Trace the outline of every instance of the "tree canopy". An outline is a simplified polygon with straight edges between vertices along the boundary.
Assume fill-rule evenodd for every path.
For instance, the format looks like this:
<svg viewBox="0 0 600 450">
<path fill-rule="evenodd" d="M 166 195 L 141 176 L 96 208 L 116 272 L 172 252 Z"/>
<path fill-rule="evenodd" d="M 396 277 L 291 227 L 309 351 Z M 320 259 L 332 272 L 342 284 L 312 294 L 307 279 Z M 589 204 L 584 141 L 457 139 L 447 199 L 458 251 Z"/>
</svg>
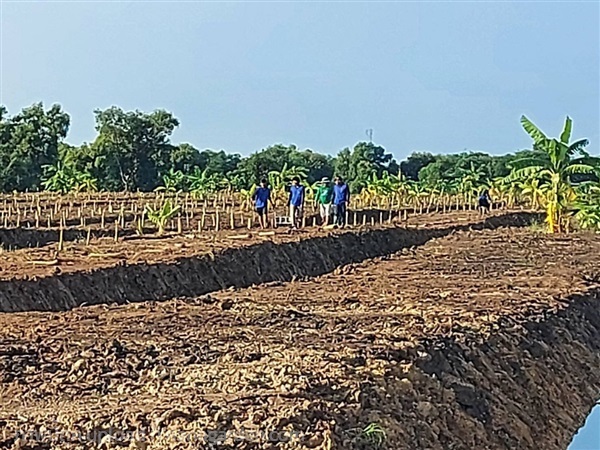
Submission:
<svg viewBox="0 0 600 450">
<path fill-rule="evenodd" d="M 68 190 L 149 191 L 159 188 L 170 190 L 187 189 L 202 192 L 228 187 L 247 190 L 264 178 L 280 187 L 286 185 L 293 176 L 298 176 L 311 186 L 324 177 L 343 176 L 355 193 L 375 184 L 398 183 L 402 184 L 418 182 L 423 188 L 469 192 L 507 177 L 521 162 L 542 157 L 547 154 L 542 135 L 528 127 L 535 139 L 532 149 L 499 156 L 478 152 L 438 155 L 418 150 L 399 163 L 386 148 L 371 142 L 359 142 L 343 149 L 334 157 L 309 149 L 301 149 L 292 144 L 278 143 L 259 150 L 246 157 L 221 150 L 199 149 L 190 143 L 172 144 L 171 138 L 180 121 L 171 113 L 162 109 L 150 112 L 128 111 L 115 107 L 94 111 L 97 135 L 93 141 L 77 146 L 69 145 L 66 140 L 70 122 L 69 115 L 57 104 L 47 109 L 39 102 L 10 117 L 5 107 L 0 106 L 0 191 Z M 571 173 L 572 182 L 597 181 L 595 174 Z M 577 141 L 571 145 L 581 146 L 588 143 Z M 535 190 L 535 184 L 529 183 L 526 189 Z"/>
</svg>

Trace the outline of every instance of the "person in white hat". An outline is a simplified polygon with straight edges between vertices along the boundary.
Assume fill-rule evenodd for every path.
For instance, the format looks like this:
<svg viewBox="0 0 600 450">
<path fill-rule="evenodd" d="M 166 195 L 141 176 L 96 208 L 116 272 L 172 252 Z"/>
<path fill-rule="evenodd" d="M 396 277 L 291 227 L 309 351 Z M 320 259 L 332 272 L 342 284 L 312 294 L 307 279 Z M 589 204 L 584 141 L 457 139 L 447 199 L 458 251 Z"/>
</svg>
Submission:
<svg viewBox="0 0 600 450">
<path fill-rule="evenodd" d="M 331 215 L 331 207 L 333 199 L 333 186 L 330 181 L 328 177 L 323 177 L 318 188 L 315 199 L 317 204 L 319 205 L 319 211 L 321 219 L 321 225 L 325 226 L 329 224 L 330 219 Z"/>
</svg>

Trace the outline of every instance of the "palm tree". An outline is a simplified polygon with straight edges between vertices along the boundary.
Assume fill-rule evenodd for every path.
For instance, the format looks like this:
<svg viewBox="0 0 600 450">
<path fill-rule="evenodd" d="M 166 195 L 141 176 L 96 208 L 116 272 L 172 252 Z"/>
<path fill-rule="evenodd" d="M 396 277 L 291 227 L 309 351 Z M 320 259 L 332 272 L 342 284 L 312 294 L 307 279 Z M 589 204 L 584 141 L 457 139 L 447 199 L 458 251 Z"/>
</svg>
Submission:
<svg viewBox="0 0 600 450">
<path fill-rule="evenodd" d="M 589 174 L 594 172 L 593 164 L 597 160 L 591 157 L 585 152 L 585 148 L 589 143 L 587 139 L 581 139 L 573 143 L 569 143 L 572 129 L 572 120 L 567 117 L 559 139 L 548 137 L 526 117 L 522 115 L 521 122 L 524 129 L 533 139 L 535 154 L 518 160 L 513 163 L 517 169 L 513 174 L 521 179 L 535 177 L 540 179 L 546 190 L 546 221 L 550 232 L 563 232 L 567 210 L 572 206 L 575 196 L 571 176 L 577 174 Z"/>
</svg>

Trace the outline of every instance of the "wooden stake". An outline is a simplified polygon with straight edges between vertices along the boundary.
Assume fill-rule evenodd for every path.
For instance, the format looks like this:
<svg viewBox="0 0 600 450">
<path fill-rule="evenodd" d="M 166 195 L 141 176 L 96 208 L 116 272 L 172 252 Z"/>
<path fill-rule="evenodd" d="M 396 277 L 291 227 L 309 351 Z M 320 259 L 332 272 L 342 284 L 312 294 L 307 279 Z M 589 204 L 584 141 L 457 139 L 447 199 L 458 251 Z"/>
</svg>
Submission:
<svg viewBox="0 0 600 450">
<path fill-rule="evenodd" d="M 117 242 L 118 242 L 119 227 L 119 223 L 118 220 L 115 220 L 114 226 L 115 224 L 114 233 L 114 241 Z"/>
<path fill-rule="evenodd" d="M 61 225 L 59 232 L 59 240 L 58 245 L 57 252 L 59 252 L 63 251 L 64 244 L 63 237 L 63 228 Z"/>
<path fill-rule="evenodd" d="M 90 245 L 91 235 L 91 227 L 88 227 L 87 230 L 86 242 L 86 246 L 88 246 Z"/>
</svg>

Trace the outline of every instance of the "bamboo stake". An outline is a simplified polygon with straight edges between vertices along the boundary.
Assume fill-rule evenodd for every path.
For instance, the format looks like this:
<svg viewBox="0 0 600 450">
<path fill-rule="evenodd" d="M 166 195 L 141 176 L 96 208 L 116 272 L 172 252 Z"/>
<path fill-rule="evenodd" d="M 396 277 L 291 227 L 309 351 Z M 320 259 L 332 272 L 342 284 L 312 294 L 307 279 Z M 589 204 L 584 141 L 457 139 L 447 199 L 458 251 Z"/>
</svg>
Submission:
<svg viewBox="0 0 600 450">
<path fill-rule="evenodd" d="M 90 245 L 91 235 L 91 227 L 88 227 L 87 230 L 86 242 L 86 246 L 88 246 Z"/>
<path fill-rule="evenodd" d="M 62 252 L 64 247 L 64 242 L 63 237 L 64 239 L 63 232 L 63 228 L 61 225 L 59 232 L 59 240 L 57 249 L 57 253 Z"/>
<path fill-rule="evenodd" d="M 115 220 L 114 226 L 115 224 L 114 231 L 114 241 L 117 242 L 118 242 L 119 228 L 119 221 L 117 220 Z"/>
</svg>

